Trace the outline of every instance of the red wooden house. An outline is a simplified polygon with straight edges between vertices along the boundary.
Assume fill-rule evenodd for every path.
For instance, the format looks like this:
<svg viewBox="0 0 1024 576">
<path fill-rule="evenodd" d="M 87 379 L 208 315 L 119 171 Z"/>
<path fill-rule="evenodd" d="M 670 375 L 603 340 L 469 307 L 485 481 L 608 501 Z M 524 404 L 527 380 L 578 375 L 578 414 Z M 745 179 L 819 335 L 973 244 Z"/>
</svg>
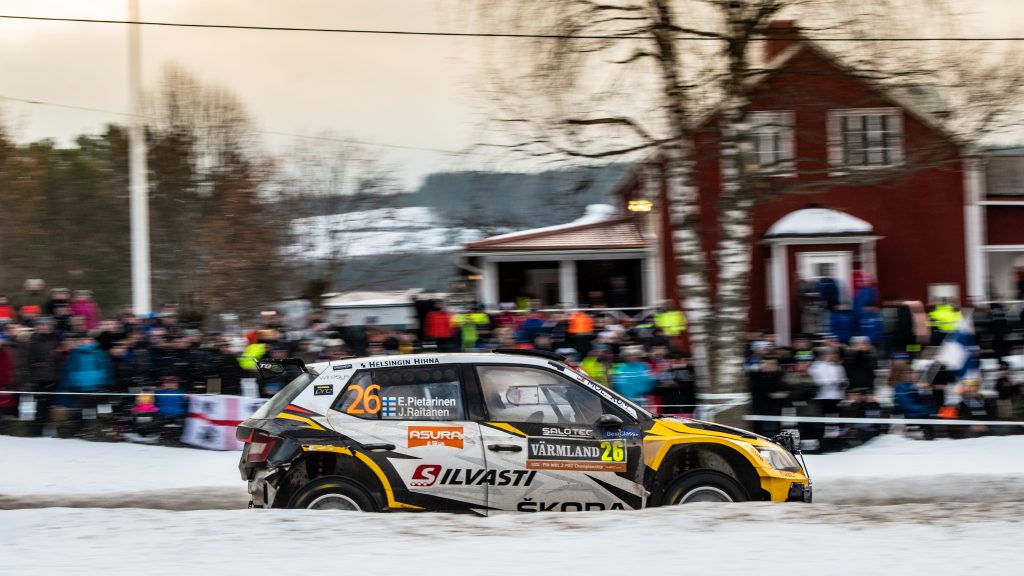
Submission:
<svg viewBox="0 0 1024 576">
<path fill-rule="evenodd" d="M 776 22 L 765 45 L 766 72 L 750 84 L 753 168 L 768 173 L 765 195 L 753 214 L 750 326 L 775 331 L 783 343 L 800 330 L 797 288 L 800 279 L 834 276 L 847 300 L 852 296 L 851 273 L 858 266 L 876 278 L 882 297 L 927 301 L 940 297 L 984 297 L 983 282 L 978 260 L 979 225 L 969 208 L 980 198 L 979 179 L 962 158 L 961 146 L 941 130 L 939 116 L 942 112 L 932 92 L 919 88 L 885 89 L 850 72 L 836 57 L 814 42 L 799 39 L 792 22 Z M 722 185 L 718 118 L 712 116 L 696 135 L 696 182 L 699 189 L 705 248 L 712 251 L 716 241 L 716 200 Z M 831 179 L 824 192 L 799 193 L 802 185 Z M 674 270 L 666 270 L 665 294 L 673 294 Z M 898 170 L 896 177 L 875 179 L 874 175 Z M 670 242 L 661 242 L 661 251 L 671 251 Z M 773 194 L 788 189 L 797 193 Z"/>
</svg>

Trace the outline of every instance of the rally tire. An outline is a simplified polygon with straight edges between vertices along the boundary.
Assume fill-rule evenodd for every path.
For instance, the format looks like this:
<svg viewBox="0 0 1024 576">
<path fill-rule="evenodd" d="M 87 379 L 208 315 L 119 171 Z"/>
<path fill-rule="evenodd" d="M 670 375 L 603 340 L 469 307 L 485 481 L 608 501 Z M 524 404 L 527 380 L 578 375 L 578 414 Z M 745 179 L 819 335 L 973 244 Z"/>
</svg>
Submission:
<svg viewBox="0 0 1024 576">
<path fill-rule="evenodd" d="M 376 511 L 376 507 L 371 497 L 361 485 L 346 478 L 338 476 L 325 476 L 310 482 L 297 491 L 289 503 L 288 508 L 299 509 L 330 509 L 337 510 L 371 512 Z"/>
<path fill-rule="evenodd" d="M 749 496 L 740 484 L 733 478 L 723 473 L 711 470 L 697 470 L 685 474 L 672 483 L 665 493 L 663 501 L 666 505 L 672 505 L 699 502 L 741 502 L 749 500 Z"/>
</svg>

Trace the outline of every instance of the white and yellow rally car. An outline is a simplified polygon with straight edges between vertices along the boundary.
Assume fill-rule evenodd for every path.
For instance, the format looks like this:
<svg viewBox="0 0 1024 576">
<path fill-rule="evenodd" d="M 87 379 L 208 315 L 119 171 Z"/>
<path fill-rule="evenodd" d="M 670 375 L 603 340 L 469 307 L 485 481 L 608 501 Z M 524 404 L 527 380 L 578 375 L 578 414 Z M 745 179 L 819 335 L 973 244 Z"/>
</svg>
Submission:
<svg viewBox="0 0 1024 576">
<path fill-rule="evenodd" d="M 561 362 L 556 355 L 536 351 L 500 350 L 495 353 L 388 356 L 349 359 L 307 367 L 237 430 L 238 438 L 245 443 L 239 467 L 255 507 L 330 509 L 373 511 L 413 510 L 487 513 L 491 511 L 579 511 L 630 509 L 695 502 L 811 501 L 811 486 L 807 472 L 784 444 L 737 429 L 706 422 L 655 415 Z M 280 372 L 283 366 L 261 361 L 261 371 Z"/>
</svg>

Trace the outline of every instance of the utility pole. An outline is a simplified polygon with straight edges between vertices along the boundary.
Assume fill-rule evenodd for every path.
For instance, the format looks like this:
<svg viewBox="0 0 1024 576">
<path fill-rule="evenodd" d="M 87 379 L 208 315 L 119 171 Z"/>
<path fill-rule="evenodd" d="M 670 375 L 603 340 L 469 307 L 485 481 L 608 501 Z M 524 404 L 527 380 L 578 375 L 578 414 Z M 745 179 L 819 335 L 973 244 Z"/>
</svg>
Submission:
<svg viewBox="0 0 1024 576">
<path fill-rule="evenodd" d="M 132 118 L 129 133 L 129 170 L 132 282 L 132 303 L 136 316 L 152 312 L 151 297 L 150 246 L 147 167 L 144 117 L 142 107 L 141 61 L 140 46 L 140 29 L 138 24 L 128 24 L 129 38 L 129 83 Z M 135 22 L 139 21 L 138 0 L 128 0 L 129 8 L 129 20 Z"/>
</svg>

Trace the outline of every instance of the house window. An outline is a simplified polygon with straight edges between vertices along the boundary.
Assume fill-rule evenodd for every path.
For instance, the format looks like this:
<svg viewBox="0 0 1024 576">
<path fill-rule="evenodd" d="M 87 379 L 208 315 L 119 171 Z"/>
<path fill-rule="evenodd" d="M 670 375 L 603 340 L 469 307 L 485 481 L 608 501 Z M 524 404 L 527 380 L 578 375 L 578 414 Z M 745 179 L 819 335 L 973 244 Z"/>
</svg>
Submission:
<svg viewBox="0 0 1024 576">
<path fill-rule="evenodd" d="M 748 115 L 751 127 L 749 140 L 753 156 L 750 169 L 763 172 L 791 172 L 793 168 L 794 149 L 793 142 L 793 113 L 788 111 L 773 111 L 769 112 L 753 112 Z"/>
<path fill-rule="evenodd" d="M 876 109 L 834 110 L 829 112 L 829 148 L 830 162 L 834 167 L 855 168 L 865 168 L 894 166 L 903 163 L 902 117 L 900 109 Z"/>
</svg>

